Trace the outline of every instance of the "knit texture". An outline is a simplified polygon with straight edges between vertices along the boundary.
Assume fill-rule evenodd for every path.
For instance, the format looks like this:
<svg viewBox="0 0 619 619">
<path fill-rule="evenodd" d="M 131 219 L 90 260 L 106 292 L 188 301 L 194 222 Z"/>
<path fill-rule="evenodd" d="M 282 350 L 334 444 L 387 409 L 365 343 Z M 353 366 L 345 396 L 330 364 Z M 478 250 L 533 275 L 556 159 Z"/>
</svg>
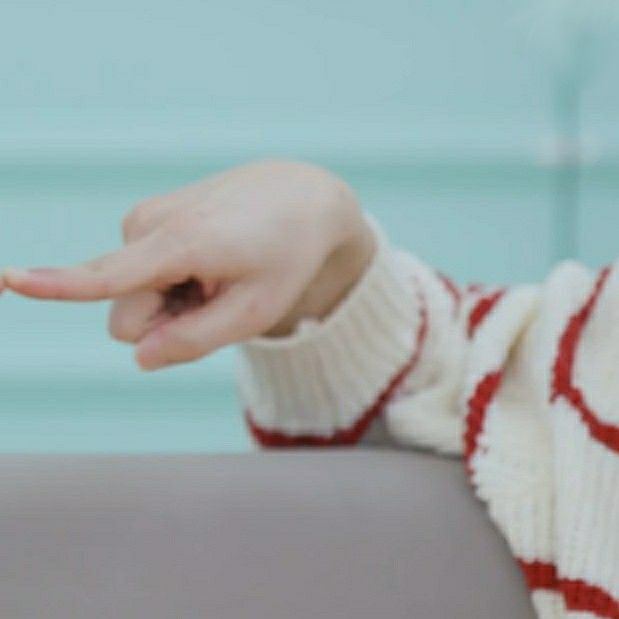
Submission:
<svg viewBox="0 0 619 619">
<path fill-rule="evenodd" d="M 304 321 L 292 336 L 279 339 L 256 339 L 242 346 L 239 387 L 250 431 L 262 446 L 352 445 L 386 431 L 393 441 L 462 456 L 474 490 L 505 537 L 532 593 L 532 600 L 540 619 L 605 617 L 619 619 L 619 287 L 619 263 L 595 273 L 574 262 L 561 263 L 541 285 L 496 288 L 475 285 L 462 289 L 411 255 L 392 248 L 375 225 L 379 250 L 358 285 L 324 322 Z"/>
</svg>

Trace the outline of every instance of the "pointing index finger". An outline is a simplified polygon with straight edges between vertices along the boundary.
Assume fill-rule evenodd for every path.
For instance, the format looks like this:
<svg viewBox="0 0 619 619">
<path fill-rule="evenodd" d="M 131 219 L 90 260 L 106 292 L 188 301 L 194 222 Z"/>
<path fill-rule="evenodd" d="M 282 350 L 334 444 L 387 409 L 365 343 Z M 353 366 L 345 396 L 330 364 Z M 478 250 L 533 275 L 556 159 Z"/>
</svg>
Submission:
<svg viewBox="0 0 619 619">
<path fill-rule="evenodd" d="M 159 236 L 155 233 L 115 252 L 78 266 L 55 269 L 34 269 L 30 270 L 8 269 L 3 273 L 6 286 L 19 294 L 38 299 L 76 301 L 96 301 L 116 297 L 146 286 L 164 274 L 167 267 L 166 253 L 161 246 Z"/>
</svg>

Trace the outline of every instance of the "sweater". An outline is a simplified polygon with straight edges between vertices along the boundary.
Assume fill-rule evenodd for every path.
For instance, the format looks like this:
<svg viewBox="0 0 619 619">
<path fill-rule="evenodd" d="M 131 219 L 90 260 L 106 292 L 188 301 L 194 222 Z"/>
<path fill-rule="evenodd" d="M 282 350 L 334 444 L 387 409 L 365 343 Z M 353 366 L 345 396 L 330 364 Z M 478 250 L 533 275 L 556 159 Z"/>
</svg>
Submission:
<svg viewBox="0 0 619 619">
<path fill-rule="evenodd" d="M 393 246 L 375 224 L 377 253 L 356 286 L 324 321 L 303 320 L 292 335 L 282 338 L 257 338 L 241 345 L 238 386 L 249 429 L 258 443 L 267 447 L 351 445 L 379 441 L 426 448 L 462 457 L 474 491 L 507 541 L 526 578 L 536 612 L 541 619 L 619 618 L 619 331 L 619 262 L 596 273 L 571 260 L 558 265 L 542 284 L 499 287 L 474 284 L 462 288 L 414 256 Z"/>
</svg>

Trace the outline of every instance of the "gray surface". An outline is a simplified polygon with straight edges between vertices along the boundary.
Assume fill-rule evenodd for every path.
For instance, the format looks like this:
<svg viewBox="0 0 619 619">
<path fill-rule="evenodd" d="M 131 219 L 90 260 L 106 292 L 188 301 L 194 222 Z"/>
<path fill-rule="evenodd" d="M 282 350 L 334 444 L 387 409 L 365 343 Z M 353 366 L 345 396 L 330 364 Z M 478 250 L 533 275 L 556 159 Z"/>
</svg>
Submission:
<svg viewBox="0 0 619 619">
<path fill-rule="evenodd" d="M 4 619 L 309 619 L 324 618 L 377 619 L 533 619 L 520 574 L 503 543 L 489 523 L 481 506 L 471 496 L 459 463 L 427 455 L 389 451 L 317 451 L 224 456 L 66 457 L 1 457 L 0 489 L 0 616 Z"/>
</svg>

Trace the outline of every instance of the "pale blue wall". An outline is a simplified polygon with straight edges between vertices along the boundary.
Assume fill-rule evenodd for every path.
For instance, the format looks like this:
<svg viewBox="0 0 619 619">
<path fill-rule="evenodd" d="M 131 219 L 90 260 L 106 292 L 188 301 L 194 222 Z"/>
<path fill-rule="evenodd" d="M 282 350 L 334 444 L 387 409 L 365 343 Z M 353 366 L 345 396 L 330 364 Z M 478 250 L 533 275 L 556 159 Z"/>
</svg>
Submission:
<svg viewBox="0 0 619 619">
<path fill-rule="evenodd" d="M 0 264 L 64 263 L 78 260 L 117 245 L 119 218 L 139 198 L 175 187 L 207 173 L 252 157 L 280 155 L 310 158 L 336 169 L 357 189 L 366 208 L 377 215 L 395 240 L 460 280 L 519 281 L 543 278 L 559 247 L 553 169 L 544 163 L 554 128 L 551 102 L 552 76 L 531 36 L 535 19 L 525 18 L 533 0 L 348 1 L 341 0 L 187 1 L 173 3 L 109 0 L 105 4 L 79 1 L 4 2 L 0 12 Z M 10 297 L 0 301 L 0 451 L 64 451 L 233 450 L 247 447 L 231 387 L 232 357 L 228 351 L 200 364 L 155 376 L 140 376 L 131 363 L 130 352 L 105 338 L 105 307 L 41 305 Z M 582 101 L 586 160 L 578 224 L 576 255 L 595 265 L 613 258 L 617 252 L 619 177 L 619 82 L 616 78 L 619 37 L 606 50 Z"/>
<path fill-rule="evenodd" d="M 401 143 L 422 150 L 430 148 L 500 148 L 503 152 L 534 153 L 551 125 L 547 64 L 533 38 L 540 21 L 530 11 L 545 0 L 437 0 L 433 2 L 394 0 L 383 2 L 336 0 L 235 0 L 162 2 L 154 0 L 108 0 L 102 4 L 77 0 L 8 0 L 0 10 L 0 107 L 3 111 L 3 150 L 23 146 L 26 136 L 40 147 L 43 138 L 55 144 L 78 141 L 82 147 L 112 140 L 116 147 L 138 146 L 147 136 L 177 145 L 184 127 L 203 128 L 200 136 L 192 135 L 194 144 L 225 148 L 238 131 L 247 137 L 237 149 L 247 148 L 247 141 L 272 148 L 283 140 L 295 147 L 317 138 L 311 134 L 323 127 L 319 142 L 325 150 L 343 148 L 340 139 L 354 139 L 369 147 Z M 619 40 L 617 36 L 587 94 L 585 117 L 602 149 L 617 147 L 606 139 L 610 122 L 616 137 L 616 111 L 619 107 L 619 82 L 616 78 Z M 270 129 L 291 122 L 295 128 L 278 133 Z M 265 124 L 266 132 L 257 131 L 256 123 Z"/>
<path fill-rule="evenodd" d="M 411 106 L 474 113 L 537 110 L 545 97 L 540 69 L 528 54 L 523 12 L 529 2 L 511 2 L 440 0 L 432 2 L 393 0 L 382 2 L 335 0 L 249 0 L 164 2 L 140 0 L 108 0 L 104 3 L 65 0 L 61 2 L 21 0 L 3 3 L 0 31 L 0 71 L 3 75 L 2 104 L 20 106 L 126 107 L 207 106 L 225 113 L 276 106 L 290 115 L 317 108 L 330 113 L 359 107 L 387 106 L 386 112 Z M 611 91 L 616 105 L 619 96 L 616 86 Z M 289 106 L 301 104 L 301 109 L 291 110 Z M 612 99 L 603 104 L 612 110 Z"/>
</svg>

